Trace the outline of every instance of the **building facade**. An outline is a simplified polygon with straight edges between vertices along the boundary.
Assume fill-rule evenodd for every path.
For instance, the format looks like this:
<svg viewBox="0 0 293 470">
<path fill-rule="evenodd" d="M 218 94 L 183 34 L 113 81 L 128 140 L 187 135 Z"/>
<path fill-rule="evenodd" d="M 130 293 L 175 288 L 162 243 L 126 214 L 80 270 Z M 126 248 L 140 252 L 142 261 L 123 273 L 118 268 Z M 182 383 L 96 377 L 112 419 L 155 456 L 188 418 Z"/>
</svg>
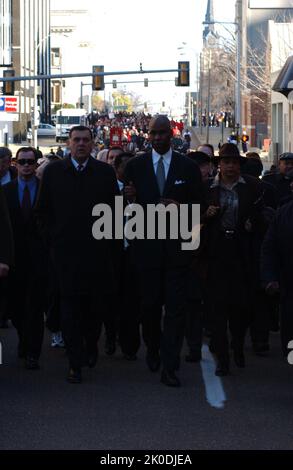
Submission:
<svg viewBox="0 0 293 470">
<path fill-rule="evenodd" d="M 1 71 L 13 68 L 16 76 L 50 75 L 50 0 L 0 0 L 0 11 L 5 15 L 1 27 L 1 43 L 4 47 L 1 58 Z M 20 142 L 26 139 L 28 129 L 32 128 L 40 122 L 51 122 L 50 104 L 51 98 L 50 81 L 48 80 L 38 82 L 31 80 L 27 81 L 15 82 L 15 95 L 19 97 L 19 117 L 17 122 L 9 123 L 1 123 L 2 131 L 4 126 L 8 128 L 9 142 Z"/>
<path fill-rule="evenodd" d="M 276 59 L 276 54 L 272 54 L 272 42 L 270 39 L 270 20 L 275 24 L 290 24 L 293 20 L 293 7 L 292 0 L 241 0 L 241 24 L 243 48 L 242 53 L 242 122 L 250 137 L 251 146 L 262 147 L 265 139 L 272 137 L 271 122 L 272 118 L 271 111 L 271 84 L 270 79 L 272 71 L 272 61 Z"/>
<path fill-rule="evenodd" d="M 89 1 L 85 0 L 80 9 L 80 2 L 76 2 L 70 1 L 61 3 L 57 0 L 51 0 L 52 9 L 51 12 L 51 43 L 52 47 L 51 52 L 52 74 L 63 74 L 70 73 L 91 72 L 93 63 L 93 46 L 89 29 L 92 21 L 88 9 Z M 91 79 L 73 78 L 62 80 L 52 80 L 51 86 L 52 100 L 52 113 L 62 106 L 79 106 L 81 91 L 81 83 L 85 82 L 90 84 L 82 87 L 83 101 L 85 105 L 90 102 L 91 92 Z"/>
</svg>

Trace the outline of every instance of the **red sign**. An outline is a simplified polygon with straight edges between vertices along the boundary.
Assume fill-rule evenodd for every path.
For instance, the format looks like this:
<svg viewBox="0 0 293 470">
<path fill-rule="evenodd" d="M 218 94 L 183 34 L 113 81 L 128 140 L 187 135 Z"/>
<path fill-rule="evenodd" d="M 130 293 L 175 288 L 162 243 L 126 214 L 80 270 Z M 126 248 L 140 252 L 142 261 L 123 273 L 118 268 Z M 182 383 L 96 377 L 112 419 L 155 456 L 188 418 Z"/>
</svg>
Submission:
<svg viewBox="0 0 293 470">
<path fill-rule="evenodd" d="M 122 141 L 123 129 L 120 127 L 112 127 L 110 130 L 110 147 L 117 146 L 122 146 Z"/>
<path fill-rule="evenodd" d="M 13 97 L 15 96 L 10 97 L 6 96 L 5 99 L 5 112 L 18 112 L 19 97 Z"/>
</svg>

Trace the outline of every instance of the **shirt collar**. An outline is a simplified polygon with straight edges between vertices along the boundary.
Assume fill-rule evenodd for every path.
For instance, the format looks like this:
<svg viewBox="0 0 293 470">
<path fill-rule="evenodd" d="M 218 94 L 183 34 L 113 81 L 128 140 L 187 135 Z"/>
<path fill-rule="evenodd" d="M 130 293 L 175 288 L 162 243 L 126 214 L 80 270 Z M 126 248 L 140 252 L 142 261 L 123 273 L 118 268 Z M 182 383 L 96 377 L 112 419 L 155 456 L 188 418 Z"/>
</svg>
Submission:
<svg viewBox="0 0 293 470">
<path fill-rule="evenodd" d="M 79 169 L 78 168 L 80 164 L 81 163 L 79 163 L 72 157 L 71 156 L 71 161 L 75 168 L 75 169 Z M 81 164 L 83 168 L 84 169 L 85 169 L 88 163 L 89 159 L 89 157 L 85 162 Z"/>
<path fill-rule="evenodd" d="M 172 157 L 172 149 L 170 148 L 168 152 L 163 155 L 158 154 L 153 148 L 152 151 L 152 155 L 153 163 L 156 164 L 158 163 L 161 157 L 163 157 L 164 161 L 165 162 L 169 165 L 170 165 Z"/>
<path fill-rule="evenodd" d="M 226 188 L 226 186 L 222 184 L 221 183 L 220 173 L 218 173 L 214 179 L 213 184 L 212 182 L 211 188 L 214 188 L 220 186 Z M 236 185 L 240 183 L 242 184 L 246 184 L 246 182 L 242 176 L 240 176 L 238 180 L 234 183 L 231 189 L 233 189 Z"/>
<path fill-rule="evenodd" d="M 18 177 L 18 183 L 23 190 L 27 185 L 31 190 L 36 184 L 37 180 L 36 176 L 34 176 L 28 181 L 23 180 L 19 175 Z"/>
<path fill-rule="evenodd" d="M 8 170 L 5 175 L 1 178 L 0 179 L 0 184 L 4 185 L 10 182 L 11 180 L 11 175 L 9 170 Z"/>
</svg>

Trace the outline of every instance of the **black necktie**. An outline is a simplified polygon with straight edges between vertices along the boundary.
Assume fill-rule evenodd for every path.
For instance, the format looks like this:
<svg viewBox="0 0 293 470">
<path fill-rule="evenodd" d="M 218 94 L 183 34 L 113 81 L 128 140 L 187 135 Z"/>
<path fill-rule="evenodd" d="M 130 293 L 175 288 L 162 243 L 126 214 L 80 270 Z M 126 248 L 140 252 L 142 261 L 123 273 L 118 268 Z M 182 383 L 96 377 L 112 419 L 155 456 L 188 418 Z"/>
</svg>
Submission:
<svg viewBox="0 0 293 470">
<path fill-rule="evenodd" d="M 81 173 L 82 172 L 84 168 L 82 164 L 78 164 L 77 169 L 78 173 Z"/>
<path fill-rule="evenodd" d="M 164 191 L 165 184 L 166 180 L 164 164 L 163 157 L 161 157 L 158 163 L 156 175 L 158 185 L 161 197 L 163 195 Z"/>
<path fill-rule="evenodd" d="M 25 186 L 23 194 L 22 204 L 21 207 L 24 220 L 27 221 L 30 217 L 31 212 L 32 208 L 31 203 L 30 191 L 28 185 L 25 185 Z"/>
</svg>

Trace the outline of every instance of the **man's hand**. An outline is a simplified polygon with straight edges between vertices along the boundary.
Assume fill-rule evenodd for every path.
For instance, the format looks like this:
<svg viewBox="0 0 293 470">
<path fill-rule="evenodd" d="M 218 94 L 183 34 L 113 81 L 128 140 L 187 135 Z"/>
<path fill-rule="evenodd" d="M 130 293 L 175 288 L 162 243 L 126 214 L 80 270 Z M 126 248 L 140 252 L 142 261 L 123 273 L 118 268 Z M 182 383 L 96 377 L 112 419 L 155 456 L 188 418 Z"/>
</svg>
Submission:
<svg viewBox="0 0 293 470">
<path fill-rule="evenodd" d="M 177 206 L 178 207 L 181 205 L 176 201 L 171 199 L 161 198 L 160 201 L 160 203 L 166 206 L 166 207 L 171 204 L 173 204 Z"/>
<path fill-rule="evenodd" d="M 220 209 L 220 207 L 219 206 L 215 206 L 211 205 L 207 210 L 206 215 L 207 218 L 211 218 L 217 215 Z"/>
<path fill-rule="evenodd" d="M 124 188 L 124 193 L 125 197 L 129 203 L 131 203 L 135 202 L 136 198 L 136 189 L 133 183 L 134 182 L 129 182 Z"/>
<path fill-rule="evenodd" d="M 0 278 L 2 278 L 7 277 L 7 276 L 9 272 L 9 266 L 5 264 L 1 264 L 0 262 Z"/>
<path fill-rule="evenodd" d="M 280 288 L 279 283 L 278 281 L 273 281 L 269 283 L 268 283 L 266 287 L 266 293 L 269 295 L 273 295 L 279 292 Z"/>
</svg>

